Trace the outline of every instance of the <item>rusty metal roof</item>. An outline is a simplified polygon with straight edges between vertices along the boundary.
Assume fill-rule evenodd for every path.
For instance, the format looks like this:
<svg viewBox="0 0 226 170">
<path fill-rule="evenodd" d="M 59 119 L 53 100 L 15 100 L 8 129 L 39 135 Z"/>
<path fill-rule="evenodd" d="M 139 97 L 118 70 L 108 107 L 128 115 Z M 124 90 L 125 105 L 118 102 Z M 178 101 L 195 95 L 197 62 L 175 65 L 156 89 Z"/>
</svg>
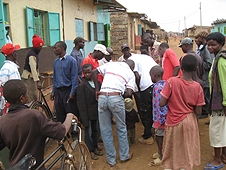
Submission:
<svg viewBox="0 0 226 170">
<path fill-rule="evenodd" d="M 127 10 L 126 7 L 125 7 L 115 0 L 93 0 L 95 5 L 99 6 L 103 6 L 104 8 L 105 9 L 109 11 L 110 12 L 126 11 Z"/>
</svg>

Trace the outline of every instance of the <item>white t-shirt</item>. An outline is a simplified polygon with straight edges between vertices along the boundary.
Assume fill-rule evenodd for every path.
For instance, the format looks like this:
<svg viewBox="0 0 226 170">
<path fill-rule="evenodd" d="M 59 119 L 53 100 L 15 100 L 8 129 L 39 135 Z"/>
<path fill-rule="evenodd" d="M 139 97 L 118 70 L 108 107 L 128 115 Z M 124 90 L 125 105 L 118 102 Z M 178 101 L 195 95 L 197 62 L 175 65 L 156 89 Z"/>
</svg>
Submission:
<svg viewBox="0 0 226 170">
<path fill-rule="evenodd" d="M 134 61 L 135 63 L 135 65 L 134 72 L 137 71 L 140 77 L 140 90 L 143 91 L 145 90 L 153 84 L 151 77 L 149 73 L 152 67 L 156 65 L 158 65 L 153 59 L 152 57 L 144 54 L 133 54 L 129 59 Z"/>
<path fill-rule="evenodd" d="M 123 94 L 125 93 L 126 88 L 132 89 L 134 92 L 135 82 L 135 76 L 133 72 L 127 64 L 123 62 L 109 62 L 97 68 L 97 69 L 100 73 L 104 75 L 104 78 L 101 87 L 100 92 L 119 92 Z"/>
<path fill-rule="evenodd" d="M 19 66 L 13 62 L 8 60 L 6 60 L 5 59 L 4 64 L 0 70 L 0 80 L 4 85 L 8 80 L 15 79 L 21 79 L 20 74 L 18 70 Z"/>
</svg>

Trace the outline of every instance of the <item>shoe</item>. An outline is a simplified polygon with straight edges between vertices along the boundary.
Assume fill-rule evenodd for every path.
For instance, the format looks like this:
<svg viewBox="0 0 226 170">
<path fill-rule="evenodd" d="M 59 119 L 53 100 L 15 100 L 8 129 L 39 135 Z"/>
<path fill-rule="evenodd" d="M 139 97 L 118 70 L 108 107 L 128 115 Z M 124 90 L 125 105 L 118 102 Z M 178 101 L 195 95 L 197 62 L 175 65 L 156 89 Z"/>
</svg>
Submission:
<svg viewBox="0 0 226 170">
<path fill-rule="evenodd" d="M 102 152 L 97 150 L 96 148 L 93 153 L 98 156 L 103 156 L 103 153 Z"/>
<path fill-rule="evenodd" d="M 91 159 L 94 160 L 98 160 L 98 159 L 97 155 L 93 152 L 89 153 L 91 154 Z"/>
<path fill-rule="evenodd" d="M 150 145 L 154 143 L 154 141 L 153 137 L 147 138 L 149 139 L 145 139 L 142 137 L 138 139 L 138 143 L 139 142 L 142 144 L 146 144 Z"/>
<path fill-rule="evenodd" d="M 96 148 L 98 151 L 102 151 L 103 149 L 103 148 L 99 146 Z"/>
<path fill-rule="evenodd" d="M 110 167 L 109 169 L 114 170 L 118 170 L 119 168 L 116 164 L 112 165 L 110 164 L 109 163 Z"/>
<path fill-rule="evenodd" d="M 224 163 L 220 164 L 222 165 L 218 165 L 206 164 L 206 168 L 205 166 L 204 170 L 216 170 L 220 169 L 224 167 Z"/>
<path fill-rule="evenodd" d="M 125 160 L 120 160 L 121 163 L 124 163 L 132 159 L 133 157 L 133 153 L 130 153 L 129 156 L 129 158 Z"/>
</svg>

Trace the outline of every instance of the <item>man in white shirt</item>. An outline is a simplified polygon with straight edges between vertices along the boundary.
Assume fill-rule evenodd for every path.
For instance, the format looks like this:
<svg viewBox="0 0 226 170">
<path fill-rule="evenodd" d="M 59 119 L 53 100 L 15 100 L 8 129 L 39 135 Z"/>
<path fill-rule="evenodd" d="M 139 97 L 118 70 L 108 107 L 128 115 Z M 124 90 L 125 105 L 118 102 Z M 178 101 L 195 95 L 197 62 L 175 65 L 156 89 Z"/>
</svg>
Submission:
<svg viewBox="0 0 226 170">
<path fill-rule="evenodd" d="M 20 46 L 18 45 L 14 45 L 10 43 L 7 43 L 1 48 L 1 52 L 6 58 L 2 67 L 0 70 L 0 84 L 3 85 L 9 80 L 14 79 L 21 79 L 20 74 L 18 70 L 19 66 L 17 64 L 17 57 L 18 55 L 16 51 L 20 49 Z M 7 113 L 8 107 L 9 107 L 9 103 L 7 102 L 6 101 L 3 96 L 0 96 L 0 115 L 3 114 Z"/>
<path fill-rule="evenodd" d="M 131 97 L 134 90 L 135 84 L 135 77 L 133 71 L 134 67 L 134 63 L 132 60 L 128 60 L 125 62 L 110 62 L 101 66 L 94 70 L 92 75 L 96 89 L 96 94 L 98 94 L 98 107 L 99 121 L 102 139 L 105 147 L 107 160 L 110 166 L 116 166 L 116 153 L 113 140 L 112 129 L 112 124 L 111 119 L 112 114 L 116 122 L 116 127 L 118 136 L 120 157 L 121 162 L 129 161 L 132 157 L 132 154 L 129 153 L 129 146 L 127 136 L 127 132 L 125 120 L 125 112 L 124 97 Z M 104 74 L 104 79 L 99 93 L 98 89 L 98 84 L 97 77 L 98 73 Z"/>
<path fill-rule="evenodd" d="M 118 62 L 120 62 L 128 60 L 128 58 L 132 56 L 132 53 L 130 52 L 130 48 L 128 44 L 124 44 L 121 46 L 121 50 L 123 54 L 118 60 Z"/>
<path fill-rule="evenodd" d="M 100 60 L 98 60 L 99 66 L 100 66 L 109 62 L 112 62 L 113 52 L 112 48 L 108 47 L 106 48 L 107 52 L 111 55 L 106 55 Z"/>
<path fill-rule="evenodd" d="M 0 70 L 0 80 L 4 85 L 8 80 L 13 79 L 21 79 L 20 74 L 18 70 L 19 66 L 17 64 L 17 57 L 18 55 L 16 51 L 20 49 L 20 46 L 18 45 L 14 45 L 10 43 L 6 43 L 1 49 L 1 51 L 6 58 L 2 67 Z"/>
<path fill-rule="evenodd" d="M 153 66 L 157 65 L 157 64 L 153 59 L 152 57 L 144 54 L 135 54 L 129 58 L 129 60 L 133 60 L 135 63 L 134 73 L 136 78 L 136 83 L 138 88 L 140 92 L 140 99 L 141 97 L 140 106 L 140 116 L 142 123 L 144 127 L 144 132 L 141 138 L 138 139 L 139 142 L 143 144 L 153 144 L 154 142 L 151 131 L 152 126 L 153 122 L 152 109 L 152 94 L 151 96 L 152 91 L 152 87 L 153 83 L 149 74 L 150 71 Z"/>
</svg>

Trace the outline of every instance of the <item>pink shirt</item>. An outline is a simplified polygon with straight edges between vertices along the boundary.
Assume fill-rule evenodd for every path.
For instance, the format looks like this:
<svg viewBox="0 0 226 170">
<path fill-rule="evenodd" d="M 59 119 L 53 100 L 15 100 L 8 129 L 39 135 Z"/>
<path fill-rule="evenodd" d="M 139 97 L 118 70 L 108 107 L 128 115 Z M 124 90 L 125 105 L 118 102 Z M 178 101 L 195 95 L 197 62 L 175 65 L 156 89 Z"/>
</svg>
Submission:
<svg viewBox="0 0 226 170">
<path fill-rule="evenodd" d="M 163 80 L 166 80 L 172 77 L 173 76 L 174 68 L 178 66 L 180 66 L 179 60 L 175 52 L 171 49 L 167 49 L 164 54 L 163 56 L 162 63 L 162 68 L 164 69 Z"/>
<path fill-rule="evenodd" d="M 168 100 L 168 111 L 166 119 L 166 126 L 175 126 L 181 122 L 189 113 L 194 113 L 194 107 L 197 106 L 202 106 L 205 104 L 203 90 L 199 83 L 198 83 L 194 81 L 187 81 L 178 76 L 179 77 L 173 77 L 167 80 L 165 85 L 161 93 L 162 97 L 163 97 Z"/>
</svg>

